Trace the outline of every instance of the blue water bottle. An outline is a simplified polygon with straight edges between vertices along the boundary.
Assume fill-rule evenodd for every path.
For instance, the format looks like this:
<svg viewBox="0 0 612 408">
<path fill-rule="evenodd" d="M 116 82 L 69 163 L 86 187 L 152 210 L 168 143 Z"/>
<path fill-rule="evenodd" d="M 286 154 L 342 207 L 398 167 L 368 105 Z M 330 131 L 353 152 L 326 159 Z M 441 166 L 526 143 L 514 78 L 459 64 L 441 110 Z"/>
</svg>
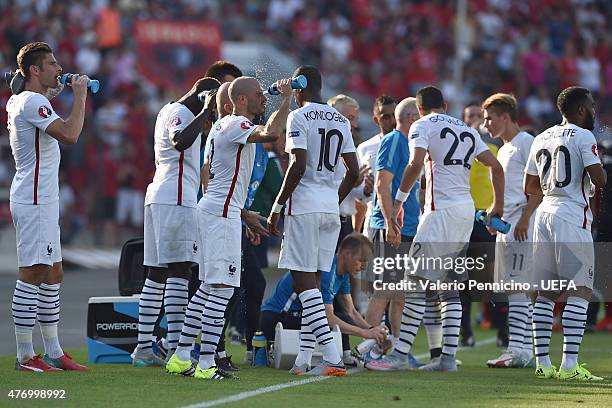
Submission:
<svg viewBox="0 0 612 408">
<path fill-rule="evenodd" d="M 304 89 L 307 87 L 308 81 L 307 83 L 307 78 L 303 75 L 296 76 L 298 77 L 292 79 L 291 84 L 291 88 L 294 89 Z M 278 89 L 276 84 L 273 84 L 268 87 L 267 91 L 269 95 L 279 95 L 280 93 Z"/>
<path fill-rule="evenodd" d="M 475 219 L 486 227 L 489 227 L 499 232 L 504 234 L 508 233 L 511 227 L 511 224 L 496 216 L 492 216 L 490 225 L 487 225 L 487 214 L 484 210 L 479 210 L 475 215 Z"/>
<path fill-rule="evenodd" d="M 74 74 L 66 73 L 67 74 L 62 74 L 59 78 L 60 83 L 64 85 L 68 85 L 71 84 L 73 76 L 76 76 L 78 79 L 78 75 Z M 87 84 L 87 86 L 90 90 L 94 94 L 98 92 L 100 88 L 100 83 L 99 81 L 94 79 L 90 79 Z"/>
<path fill-rule="evenodd" d="M 266 367 L 267 365 L 266 343 L 266 339 L 262 332 L 258 330 L 255 334 L 252 340 L 253 350 L 253 366 L 258 367 Z"/>
</svg>

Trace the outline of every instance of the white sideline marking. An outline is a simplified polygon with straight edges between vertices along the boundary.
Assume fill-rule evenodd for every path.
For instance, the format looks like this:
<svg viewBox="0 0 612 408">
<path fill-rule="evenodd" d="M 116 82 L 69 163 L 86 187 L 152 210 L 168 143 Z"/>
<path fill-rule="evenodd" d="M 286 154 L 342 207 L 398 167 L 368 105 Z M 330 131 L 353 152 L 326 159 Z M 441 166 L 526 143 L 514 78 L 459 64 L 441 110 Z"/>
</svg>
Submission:
<svg viewBox="0 0 612 408">
<path fill-rule="evenodd" d="M 322 377 L 318 376 L 297 381 L 292 381 L 273 385 L 239 393 L 234 395 L 218 399 L 194 404 L 181 407 L 182 408 L 207 408 L 238 401 L 256 396 L 261 394 L 278 391 L 283 389 L 326 380 L 330 379 L 335 377 Z M 496 342 L 496 337 L 492 337 L 479 341 L 478 341 L 474 347 L 459 347 L 458 350 L 471 349 Z M 348 374 L 351 374 L 363 371 L 363 368 L 356 368 L 348 370 Z M 417 359 L 429 357 L 429 353 L 424 353 L 416 356 Z M 232 380 L 224 380 L 228 382 Z"/>
<path fill-rule="evenodd" d="M 277 391 L 282 389 L 294 387 L 310 383 L 322 381 L 330 379 L 335 377 L 326 377 L 316 376 L 307 379 L 282 383 L 260 388 L 252 391 L 241 392 L 241 393 L 231 396 L 215 400 L 208 401 L 182 407 L 183 408 L 206 408 L 234 402 L 255 396 L 266 393 Z M 350 373 L 354 373 L 362 370 L 360 369 L 352 369 L 347 371 Z"/>
</svg>

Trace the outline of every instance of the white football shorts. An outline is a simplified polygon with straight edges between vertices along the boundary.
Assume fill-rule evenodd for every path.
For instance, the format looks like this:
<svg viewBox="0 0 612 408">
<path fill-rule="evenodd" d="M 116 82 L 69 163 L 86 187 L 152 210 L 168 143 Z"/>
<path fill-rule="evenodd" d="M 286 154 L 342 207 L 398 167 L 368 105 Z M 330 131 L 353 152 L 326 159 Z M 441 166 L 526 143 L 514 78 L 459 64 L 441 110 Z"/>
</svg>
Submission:
<svg viewBox="0 0 612 408">
<path fill-rule="evenodd" d="M 241 247 L 242 227 L 241 218 L 227 218 L 214 215 L 198 208 L 198 221 L 200 228 L 200 238 L 203 245 L 199 273 L 200 280 L 210 285 L 215 284 L 222 284 L 234 287 L 240 287 L 241 269 Z"/>
<path fill-rule="evenodd" d="M 27 267 L 39 264 L 52 265 L 62 260 L 60 240 L 59 213 L 59 201 L 53 203 L 33 205 L 29 204 L 23 204 L 11 202 L 10 207 L 12 217 L 16 232 L 18 267 Z"/>
<path fill-rule="evenodd" d="M 304 214 L 285 216 L 284 231 L 279 260 L 279 268 L 302 272 L 330 271 L 340 231 L 340 219 L 338 214 L 324 213 L 309 213 Z"/>
<path fill-rule="evenodd" d="M 157 204 L 149 204 L 144 207 L 144 265 L 152 267 L 167 267 L 169 263 L 190 262 L 195 263 L 199 261 L 200 247 L 196 208 L 173 205 Z"/>
<path fill-rule="evenodd" d="M 528 240 L 521 242 L 515 240 L 514 235 L 515 225 L 519 220 L 523 210 L 521 210 L 503 218 L 507 221 L 511 223 L 511 228 L 507 234 L 498 233 L 496 237 L 495 256 L 495 269 L 494 276 L 495 282 L 503 281 L 508 282 L 513 281 L 519 283 L 531 283 L 533 272 L 533 240 L 535 217 L 535 213 L 531 215 L 528 232 Z"/>
<path fill-rule="evenodd" d="M 432 281 L 438 280 L 444 282 L 456 280 L 461 281 L 468 279 L 468 270 L 463 265 L 465 254 L 473 227 L 475 210 L 473 204 L 460 205 L 426 212 L 421 216 L 409 255 L 415 258 L 422 258 L 412 269 L 407 271 L 407 278 L 416 277 Z"/>
<path fill-rule="evenodd" d="M 540 211 L 536 211 L 534 231 L 534 285 L 539 285 L 535 288 L 541 288 L 545 285 L 547 280 L 572 280 L 576 287 L 582 287 L 593 288 L 594 274 L 594 245 L 590 229 L 584 229 L 565 220 L 553 214 Z"/>
</svg>

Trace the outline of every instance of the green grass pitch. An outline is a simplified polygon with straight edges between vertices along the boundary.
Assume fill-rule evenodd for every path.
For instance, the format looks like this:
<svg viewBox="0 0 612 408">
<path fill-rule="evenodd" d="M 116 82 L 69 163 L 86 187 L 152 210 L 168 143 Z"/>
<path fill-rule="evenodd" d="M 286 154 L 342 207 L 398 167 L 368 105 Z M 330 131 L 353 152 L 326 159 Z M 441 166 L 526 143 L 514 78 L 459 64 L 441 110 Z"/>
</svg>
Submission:
<svg viewBox="0 0 612 408">
<path fill-rule="evenodd" d="M 226 404 L 233 407 L 367 407 L 445 406 L 452 407 L 570 407 L 612 407 L 612 334 L 586 334 L 581 349 L 580 362 L 588 362 L 588 367 L 594 374 L 606 377 L 602 383 L 581 383 L 534 379 L 532 369 L 490 369 L 485 366 L 485 361 L 498 355 L 500 350 L 493 344 L 458 351 L 458 357 L 464 362 L 458 373 L 395 372 L 389 373 L 358 372 L 342 378 L 333 378 L 258 395 Z M 0 357 L 0 406 L 13 407 L 43 407 L 66 406 L 93 408 L 98 407 L 180 407 L 219 399 L 277 384 L 301 380 L 306 377 L 294 377 L 283 371 L 267 368 L 253 368 L 241 366 L 240 380 L 210 382 L 168 375 L 160 368 L 133 368 L 128 365 L 91 365 L 89 373 L 73 372 L 40 374 L 14 371 L 14 356 Z M 63 400 L 11 400 L 8 395 L 10 389 L 63 389 L 67 397 Z M 553 364 L 559 364 L 561 359 L 562 336 L 555 332 L 552 343 Z M 424 333 L 419 333 L 414 352 L 418 354 L 427 352 Z M 230 346 L 229 351 L 237 362 L 242 362 L 243 346 Z M 86 361 L 86 349 L 69 350 L 78 362 Z M 476 331 L 477 340 L 494 336 L 492 331 L 484 332 Z"/>
</svg>

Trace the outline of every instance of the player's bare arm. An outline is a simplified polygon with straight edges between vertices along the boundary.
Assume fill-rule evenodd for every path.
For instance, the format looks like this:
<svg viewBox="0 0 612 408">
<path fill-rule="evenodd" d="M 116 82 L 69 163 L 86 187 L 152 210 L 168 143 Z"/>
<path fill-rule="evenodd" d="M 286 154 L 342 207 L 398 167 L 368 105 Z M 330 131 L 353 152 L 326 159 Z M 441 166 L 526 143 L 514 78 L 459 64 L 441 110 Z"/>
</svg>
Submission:
<svg viewBox="0 0 612 408">
<path fill-rule="evenodd" d="M 47 128 L 45 132 L 60 142 L 66 144 L 76 144 L 83 128 L 85 111 L 85 105 L 87 94 L 87 85 L 89 78 L 85 75 L 83 75 L 72 81 L 71 87 L 73 90 L 74 96 L 72 108 L 70 115 L 66 120 L 58 119 L 53 121 Z"/>
<path fill-rule="evenodd" d="M 385 221 L 386 233 L 386 238 L 387 242 L 394 243 L 399 242 L 400 236 L 400 228 L 394 216 L 393 202 L 391 196 L 391 185 L 394 174 L 385 169 L 378 170 L 376 181 L 376 189 L 377 197 L 380 203 L 380 207 Z"/>
<path fill-rule="evenodd" d="M 503 216 L 505 180 L 502 166 L 490 150 L 486 150 L 478 155 L 476 159 L 481 163 L 489 168 L 491 182 L 493 189 L 493 202 L 491 206 L 487 211 L 487 224 L 490 224 L 490 217 L 494 215 L 501 218 Z"/>
<path fill-rule="evenodd" d="M 247 143 L 254 143 L 275 142 L 281 137 L 287 121 L 287 117 L 290 111 L 290 106 L 292 94 L 292 90 L 290 85 L 291 79 L 283 79 L 276 82 L 282 98 L 280 106 L 269 118 L 265 126 L 258 126 L 250 135 L 247 140 Z"/>
<path fill-rule="evenodd" d="M 607 183 L 607 173 L 603 168 L 601 164 L 595 164 L 585 168 L 589 175 L 592 184 L 597 188 L 604 188 Z"/>
<path fill-rule="evenodd" d="M 359 336 L 365 338 L 371 338 L 377 340 L 378 343 L 382 343 L 386 338 L 386 334 L 381 327 L 374 327 L 369 330 L 369 325 L 364 328 L 350 324 L 337 317 L 334 312 L 333 304 L 325 304 L 325 311 L 330 327 L 337 325 L 342 333 L 346 334 Z"/>
<path fill-rule="evenodd" d="M 210 163 L 208 157 L 205 157 L 203 165 L 200 171 L 200 181 L 203 195 L 205 193 L 206 193 L 208 187 L 210 172 Z"/>
<path fill-rule="evenodd" d="M 212 89 L 206 97 L 203 108 L 186 127 L 176 132 L 173 132 L 170 136 L 173 146 L 179 151 L 184 151 L 190 147 L 202 132 L 202 143 L 205 143 L 207 136 L 202 130 L 206 122 L 210 121 L 214 114 L 216 106 L 216 90 Z"/>
<path fill-rule="evenodd" d="M 292 149 L 291 154 L 289 167 L 288 168 L 282 185 L 275 202 L 275 206 L 283 207 L 297 186 L 305 173 L 306 167 L 306 150 L 302 149 Z M 276 227 L 280 216 L 280 209 L 276 213 L 273 206 L 272 212 L 268 218 L 268 226 L 269 232 L 275 235 L 280 234 Z"/>
<path fill-rule="evenodd" d="M 530 221 L 531 216 L 542 201 L 543 196 L 534 194 L 529 194 L 527 200 L 527 204 L 523 210 L 520 218 L 518 222 L 516 223 L 514 231 L 514 236 L 517 241 L 526 241 L 528 238 L 528 233 Z"/>
<path fill-rule="evenodd" d="M 339 187 L 338 193 L 339 195 L 339 204 L 343 201 L 350 192 L 359 177 L 359 166 L 357 156 L 355 152 L 341 154 L 342 159 L 346 168 L 346 172 L 344 177 Z"/>
<path fill-rule="evenodd" d="M 410 161 L 404 170 L 402 181 L 398 192 L 402 192 L 407 194 L 410 192 L 417 180 L 421 175 L 426 152 L 425 148 L 415 147 L 411 156 Z M 400 207 L 402 207 L 403 201 L 397 199 L 397 196 L 394 203 L 394 214 L 396 215 L 399 211 Z M 391 219 L 395 219 L 395 216 Z"/>
<path fill-rule="evenodd" d="M 363 185 L 363 194 L 365 198 L 370 197 L 373 191 L 374 187 L 374 177 L 372 173 L 370 168 L 367 168 L 367 173 L 364 178 Z"/>
<path fill-rule="evenodd" d="M 348 295 L 338 295 L 337 299 L 339 303 L 342 308 L 346 312 L 356 325 L 363 329 L 372 330 L 375 332 L 383 332 L 386 339 L 387 330 L 385 326 L 381 325 L 372 327 L 363 317 L 357 310 L 353 302 L 352 296 L 347 294 Z"/>
<path fill-rule="evenodd" d="M 369 171 L 367 163 L 363 165 L 361 165 L 359 169 L 359 175 L 357 180 L 354 186 L 354 188 L 359 186 L 364 182 L 364 178 L 368 171 Z"/>
<path fill-rule="evenodd" d="M 534 195 L 543 197 L 543 192 L 541 188 L 540 180 L 539 176 L 535 175 L 525 174 L 525 177 L 523 183 L 524 190 L 525 194 L 530 195 Z"/>
<path fill-rule="evenodd" d="M 425 187 L 426 189 L 426 180 L 424 175 L 421 176 L 421 177 L 419 193 L 419 205 L 422 213 L 424 210 L 426 192 Z"/>
<path fill-rule="evenodd" d="M 241 219 L 245 222 L 247 226 L 251 231 L 252 233 L 267 236 L 269 236 L 269 233 L 267 229 L 263 227 L 262 222 L 266 222 L 266 218 L 258 214 L 259 213 L 244 209 L 241 209 Z"/>
</svg>

